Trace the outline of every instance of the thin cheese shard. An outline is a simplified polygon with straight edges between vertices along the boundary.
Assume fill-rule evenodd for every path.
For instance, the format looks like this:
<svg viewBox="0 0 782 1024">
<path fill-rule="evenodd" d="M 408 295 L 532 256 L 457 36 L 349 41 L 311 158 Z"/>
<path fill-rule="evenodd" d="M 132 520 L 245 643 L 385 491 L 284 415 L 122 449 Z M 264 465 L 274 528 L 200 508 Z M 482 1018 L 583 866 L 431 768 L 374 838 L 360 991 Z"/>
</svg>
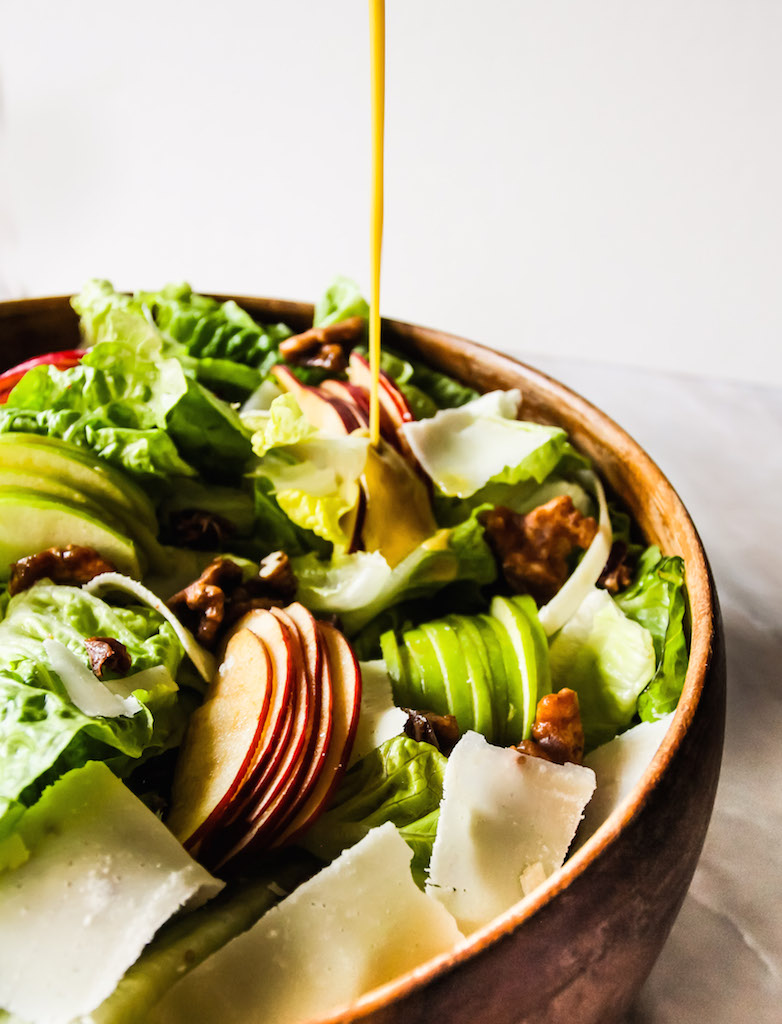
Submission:
<svg viewBox="0 0 782 1024">
<path fill-rule="evenodd" d="M 673 712 L 654 722 L 642 722 L 594 750 L 583 760 L 595 773 L 597 781 L 597 790 L 585 813 L 584 820 L 579 830 L 579 841 L 583 842 L 595 831 L 622 802 L 639 781 L 665 736 L 673 717 Z"/>
<path fill-rule="evenodd" d="M 251 930 L 239 936 L 176 984 L 154 1011 L 151 1024 L 266 1024 L 293 1024 L 330 1013 L 430 958 L 451 949 L 462 938 L 450 913 L 416 887 L 409 872 L 411 851 L 391 823 L 375 829 L 265 915 Z"/>
<path fill-rule="evenodd" d="M 224 885 L 212 877 L 186 853 L 165 826 L 103 763 L 92 762 L 61 777 L 21 819 L 17 829 L 30 855 L 23 865 L 0 875 L 0 1006 L 32 1024 L 64 1024 L 92 1010 L 105 999 L 157 930 L 181 905 L 206 901 Z"/>
<path fill-rule="evenodd" d="M 518 753 L 514 749 L 491 746 L 477 733 L 467 731 L 451 753 L 444 776 L 444 791 L 426 890 L 451 912 L 466 935 L 487 923 L 522 899 L 530 876 L 525 873 L 539 863 L 546 878 L 562 864 L 587 804 L 595 788 L 595 775 L 591 769 L 573 764 L 560 765 Z"/>
</svg>

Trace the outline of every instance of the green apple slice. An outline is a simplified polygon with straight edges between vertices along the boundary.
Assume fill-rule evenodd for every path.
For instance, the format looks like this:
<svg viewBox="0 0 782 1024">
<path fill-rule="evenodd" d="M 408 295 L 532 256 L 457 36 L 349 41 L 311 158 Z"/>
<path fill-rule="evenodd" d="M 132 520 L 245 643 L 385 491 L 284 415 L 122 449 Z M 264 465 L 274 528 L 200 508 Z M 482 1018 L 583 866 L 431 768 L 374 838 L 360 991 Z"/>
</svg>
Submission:
<svg viewBox="0 0 782 1024">
<path fill-rule="evenodd" d="M 35 473 L 2 465 L 0 469 L 0 489 L 23 489 L 36 491 L 42 497 L 57 500 L 63 499 L 82 508 L 119 532 L 123 531 L 123 524 L 107 507 L 103 508 L 76 488 L 61 480 Z"/>
<path fill-rule="evenodd" d="M 450 615 L 444 620 L 451 625 L 460 644 L 472 694 L 475 730 L 487 738 L 490 742 L 494 742 L 494 718 L 491 680 L 486 653 L 479 630 L 468 616 Z"/>
<path fill-rule="evenodd" d="M 498 596 L 493 599 L 491 605 L 491 615 L 497 619 L 506 630 L 514 649 L 518 663 L 521 676 L 522 699 L 522 738 L 529 738 L 534 720 L 537 703 L 541 692 L 545 692 L 548 663 L 548 654 L 541 660 L 542 649 L 535 635 L 535 624 L 540 628 L 534 603 L 529 597 L 529 604 Z"/>
<path fill-rule="evenodd" d="M 380 639 L 381 651 L 389 677 L 392 683 L 393 697 L 396 705 L 402 707 L 413 707 L 415 696 L 411 689 L 407 665 L 403 667 L 402 656 L 402 649 L 393 630 L 389 630 L 382 634 Z"/>
<path fill-rule="evenodd" d="M 444 716 L 450 712 L 443 675 L 436 653 L 428 636 L 419 628 L 406 630 L 402 639 L 409 652 L 411 663 L 415 665 L 421 684 L 420 696 L 415 705 L 416 710 L 428 710 Z"/>
<path fill-rule="evenodd" d="M 101 506 L 110 506 L 139 522 L 156 535 L 158 528 L 154 507 L 149 499 L 133 480 L 84 449 L 59 439 L 36 434 L 9 432 L 0 434 L 0 462 L 5 469 L 17 469 L 54 479 L 75 488 Z"/>
<path fill-rule="evenodd" d="M 476 728 L 474 701 L 463 650 L 453 626 L 441 620 L 436 622 L 422 624 L 420 628 L 429 638 L 437 657 L 444 682 L 448 705 L 451 713 L 455 715 L 461 732 Z"/>
<path fill-rule="evenodd" d="M 524 696 L 521 673 L 516 653 L 507 631 L 500 621 L 490 615 L 480 615 L 477 620 L 487 636 L 491 632 L 497 645 L 494 657 L 500 656 L 501 665 L 494 673 L 495 683 L 501 674 L 503 682 L 502 696 L 497 688 L 497 701 L 503 700 L 504 718 L 500 742 L 507 744 L 516 744 L 522 740 Z"/>
<path fill-rule="evenodd" d="M 508 693 L 508 668 L 504 657 L 500 636 L 502 629 L 497 621 L 486 615 L 477 615 L 471 620 L 481 637 L 491 692 L 492 707 L 494 716 L 494 737 L 491 742 L 505 745 L 510 711 Z M 512 661 L 512 648 L 508 645 Z"/>
<path fill-rule="evenodd" d="M 0 487 L 0 522 L 4 523 L 0 537 L 0 580 L 9 578 L 11 564 L 24 557 L 51 547 L 63 547 L 70 544 L 92 547 L 124 573 L 137 578 L 142 574 L 138 554 L 133 542 L 82 506 L 62 499 L 52 498 L 28 488 Z"/>
</svg>

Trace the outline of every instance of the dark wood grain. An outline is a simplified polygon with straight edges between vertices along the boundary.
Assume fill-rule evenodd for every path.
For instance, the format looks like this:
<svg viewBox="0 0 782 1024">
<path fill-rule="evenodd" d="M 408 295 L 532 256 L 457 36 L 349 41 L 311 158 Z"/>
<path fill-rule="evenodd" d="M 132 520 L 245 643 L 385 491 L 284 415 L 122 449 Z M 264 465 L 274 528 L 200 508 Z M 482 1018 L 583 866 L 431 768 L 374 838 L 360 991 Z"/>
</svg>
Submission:
<svg viewBox="0 0 782 1024">
<path fill-rule="evenodd" d="M 384 322 L 384 340 L 481 389 L 520 387 L 524 395 L 523 417 L 565 427 L 577 447 L 594 460 L 611 489 L 624 501 L 649 541 L 685 559 L 691 630 L 691 654 L 685 689 L 671 730 L 632 796 L 546 885 L 471 939 L 465 948 L 435 961 L 369 995 L 327 1022 L 363 1020 L 378 1024 L 521 1024 L 611 1024 L 626 1010 L 655 962 L 685 895 L 703 843 L 718 779 L 724 726 L 725 662 L 718 603 L 706 557 L 695 529 L 675 490 L 645 453 L 619 426 L 589 403 L 554 380 L 510 358 L 442 332 L 397 322 Z M 77 337 L 76 319 L 65 297 L 0 303 L 0 363 L 7 366 L 44 351 L 71 347 Z M 311 323 L 311 305 L 239 296 L 238 301 L 264 321 L 286 320 L 299 331 Z"/>
</svg>

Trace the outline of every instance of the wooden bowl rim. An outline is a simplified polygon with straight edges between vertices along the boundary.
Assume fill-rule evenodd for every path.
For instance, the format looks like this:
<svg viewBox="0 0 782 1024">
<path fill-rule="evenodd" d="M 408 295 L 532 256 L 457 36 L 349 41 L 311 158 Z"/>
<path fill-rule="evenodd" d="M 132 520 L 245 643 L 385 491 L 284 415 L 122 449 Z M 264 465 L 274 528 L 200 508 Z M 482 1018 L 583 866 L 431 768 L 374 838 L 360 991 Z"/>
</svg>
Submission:
<svg viewBox="0 0 782 1024">
<path fill-rule="evenodd" d="M 689 662 L 682 695 L 661 745 L 634 788 L 589 839 L 544 883 L 503 914 L 469 936 L 454 949 L 429 960 L 328 1015 L 312 1019 L 308 1024 L 330 1024 L 363 1018 L 458 965 L 513 932 L 584 873 L 642 811 L 654 787 L 671 762 L 693 720 L 710 669 L 717 619 L 714 585 L 702 543 L 688 511 L 670 482 L 643 448 L 607 414 L 564 384 L 518 359 L 448 332 L 384 318 L 383 327 L 412 347 L 419 340 L 438 340 L 482 362 L 488 357 L 511 373 L 549 393 L 554 407 L 560 398 L 599 434 L 609 449 L 627 448 L 660 490 L 678 523 L 677 534 L 686 535 L 691 553 L 687 565 L 687 590 L 691 629 Z M 221 301 L 231 300 L 266 318 L 311 318 L 314 306 L 309 303 L 252 296 L 212 294 Z M 0 318 L 23 317 L 47 307 L 57 309 L 70 303 L 70 295 L 0 300 Z"/>
</svg>

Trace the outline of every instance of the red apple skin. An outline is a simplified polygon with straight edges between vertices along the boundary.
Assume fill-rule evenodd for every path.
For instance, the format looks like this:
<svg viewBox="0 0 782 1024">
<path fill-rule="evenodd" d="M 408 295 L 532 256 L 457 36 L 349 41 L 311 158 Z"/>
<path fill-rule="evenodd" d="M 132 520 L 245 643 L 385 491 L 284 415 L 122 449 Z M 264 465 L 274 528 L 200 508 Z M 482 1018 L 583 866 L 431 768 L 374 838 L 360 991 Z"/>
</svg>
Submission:
<svg viewBox="0 0 782 1024">
<path fill-rule="evenodd" d="M 379 399 L 394 424 L 397 428 L 405 422 L 413 421 L 415 417 L 405 397 L 392 379 L 382 369 L 379 374 Z M 372 377 L 370 364 L 366 358 L 358 353 L 352 352 L 349 359 L 348 378 L 350 383 L 363 388 L 370 394 Z"/>
<path fill-rule="evenodd" d="M 12 389 L 29 370 L 41 365 L 52 365 L 61 370 L 67 369 L 78 365 L 85 353 L 81 350 L 63 350 L 35 357 L 23 362 L 12 368 L 0 374 L 0 404 L 5 404 Z"/>
<path fill-rule="evenodd" d="M 199 858 L 205 863 L 213 863 L 228 841 L 227 832 L 230 825 L 240 814 L 245 798 L 260 779 L 273 776 L 286 751 L 294 726 L 294 717 L 292 712 L 293 694 L 298 668 L 303 656 L 288 628 L 267 610 L 259 609 L 247 613 L 236 624 L 233 634 L 247 628 L 265 644 L 271 661 L 273 685 L 269 709 L 256 745 L 242 778 L 221 807 L 220 814 L 213 817 L 208 828 L 200 837 Z"/>
<path fill-rule="evenodd" d="M 361 427 L 359 420 L 346 402 L 341 399 L 327 394 L 314 387 L 301 383 L 286 365 L 278 363 L 271 371 L 281 388 L 295 397 L 305 417 L 312 426 L 338 436 L 348 434 Z"/>
<path fill-rule="evenodd" d="M 360 709 L 362 685 L 360 667 L 349 643 L 339 631 L 327 623 L 318 622 L 318 629 L 326 654 L 325 663 L 330 671 L 333 690 L 332 732 L 321 770 L 307 800 L 281 833 L 274 840 L 271 847 L 276 848 L 292 841 L 311 825 L 326 808 L 346 769 L 355 737 Z"/>
<path fill-rule="evenodd" d="M 254 852 L 267 848 L 272 838 L 303 803 L 315 782 L 322 759 L 321 748 L 325 747 L 330 731 L 330 714 L 326 715 L 325 731 L 321 717 L 321 699 L 324 653 L 314 618 L 302 605 L 295 604 L 284 610 L 272 609 L 272 613 L 300 638 L 304 656 L 301 683 L 305 691 L 296 709 L 297 726 L 287 751 L 274 777 L 261 783 L 243 801 L 243 817 L 227 829 L 226 838 L 234 839 L 239 833 L 243 833 L 223 855 L 216 865 L 218 871 L 230 862 L 234 868 Z M 330 705 L 329 701 L 324 704 L 327 713 Z"/>
<path fill-rule="evenodd" d="M 360 389 L 343 381 L 329 378 L 324 380 L 319 386 L 318 390 L 331 399 L 336 398 L 346 403 L 360 424 L 361 428 L 365 429 L 369 424 L 368 412 L 362 400 L 363 396 Z"/>
<path fill-rule="evenodd" d="M 280 771 L 280 779 L 271 781 L 269 791 L 260 794 L 261 800 L 256 804 L 252 797 L 248 800 L 242 821 L 229 829 L 230 840 L 237 839 L 225 850 L 215 868 L 236 870 L 254 854 L 265 849 L 304 803 L 313 787 L 323 766 L 332 728 L 332 697 L 330 677 L 324 648 L 314 616 L 298 602 L 283 609 L 271 609 L 272 614 L 298 633 L 303 649 L 306 681 L 311 699 L 304 743 L 291 763 Z M 244 834 L 236 838 L 243 826 Z"/>
<path fill-rule="evenodd" d="M 234 634 L 226 649 L 226 655 L 201 707 L 193 713 L 178 761 L 173 790 L 172 804 L 168 825 L 188 849 L 193 850 L 199 847 L 204 838 L 220 819 L 243 780 L 267 718 L 274 687 L 271 659 L 265 644 L 248 629 Z M 224 741 L 226 731 L 230 732 L 231 742 L 227 747 Z"/>
</svg>

